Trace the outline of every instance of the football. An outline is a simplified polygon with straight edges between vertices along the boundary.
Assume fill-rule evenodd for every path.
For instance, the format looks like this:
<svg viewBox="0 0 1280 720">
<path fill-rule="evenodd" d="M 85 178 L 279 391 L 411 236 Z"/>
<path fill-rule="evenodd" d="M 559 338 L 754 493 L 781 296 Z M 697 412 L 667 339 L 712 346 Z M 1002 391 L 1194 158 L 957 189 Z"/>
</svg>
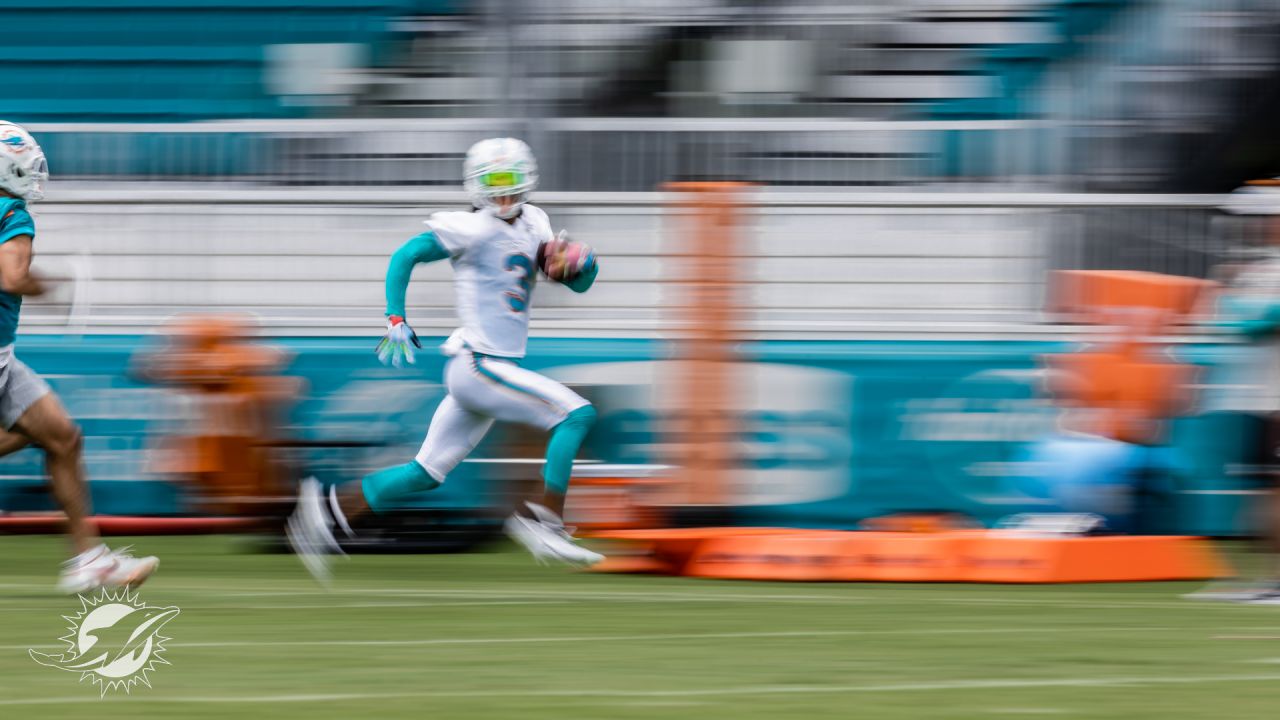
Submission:
<svg viewBox="0 0 1280 720">
<path fill-rule="evenodd" d="M 556 239 L 544 242 L 538 247 L 537 266 L 546 277 L 556 282 L 570 282 L 588 268 L 594 260 L 594 253 L 587 244 L 567 240 L 562 232 Z"/>
</svg>

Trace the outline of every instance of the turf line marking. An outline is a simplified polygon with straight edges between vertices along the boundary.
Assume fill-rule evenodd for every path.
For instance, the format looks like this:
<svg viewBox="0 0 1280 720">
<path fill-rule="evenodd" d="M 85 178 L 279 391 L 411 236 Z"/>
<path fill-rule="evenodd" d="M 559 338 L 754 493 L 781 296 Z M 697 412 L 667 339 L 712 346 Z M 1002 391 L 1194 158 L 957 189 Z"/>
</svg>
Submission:
<svg viewBox="0 0 1280 720">
<path fill-rule="evenodd" d="M 1027 607 L 1058 607 L 1076 610 L 1182 610 L 1207 611 L 1236 607 L 1235 603 L 1143 602 L 1062 602 L 1035 598 L 993 597 L 985 598 L 888 596 L 872 600 L 863 597 L 817 596 L 758 596 L 711 593 L 706 594 L 672 593 L 557 592 L 515 591 L 505 588 L 481 591 L 454 592 L 442 591 L 402 591 L 386 592 L 336 591 L 332 593 L 318 593 L 309 588 L 304 591 L 277 593 L 281 596 L 302 596 L 323 597 L 368 594 L 376 596 L 423 597 L 492 597 L 496 594 L 509 597 L 542 598 L 560 598 L 588 602 L 704 602 L 777 603 L 781 605 L 904 605 L 909 602 L 913 605 L 961 605 Z M 204 590 L 205 597 L 232 597 L 209 588 Z M 0 610 L 5 599 L 0 598 Z"/>
<path fill-rule="evenodd" d="M 544 590 L 515 586 L 501 586 L 492 588 L 432 589 L 386 588 L 356 588 L 325 591 L 312 584 L 286 590 L 234 592 L 220 592 L 217 587 L 197 585 L 172 585 L 153 582 L 154 592 L 169 591 L 193 592 L 212 597 L 259 597 L 311 595 L 318 597 L 329 597 L 345 595 L 394 595 L 416 597 L 561 597 L 589 599 L 629 599 L 686 601 L 690 602 L 727 601 L 770 602 L 782 600 L 853 602 L 874 602 L 872 597 L 861 596 L 725 593 L 591 590 Z M 50 595 L 56 594 L 49 584 L 30 584 L 21 587 L 49 591 Z"/>
<path fill-rule="evenodd" d="M 1166 676 L 945 680 L 925 682 L 842 685 L 766 685 L 680 689 L 573 689 L 555 690 L 537 689 L 505 690 L 489 689 L 421 692 L 294 694 L 238 696 L 233 695 L 172 697 L 149 695 L 101 697 L 90 695 L 21 699 L 0 699 L 0 706 L 63 704 L 148 703 L 201 704 L 301 703 L 430 698 L 486 698 L 507 697 L 530 698 L 688 698 L 730 696 L 807 695 L 1041 688 L 1058 687 L 1131 687 L 1280 681 L 1280 674 L 1258 675 Z"/>
<path fill-rule="evenodd" d="M 1113 604 L 1123 607 L 1145 607 L 1156 605 L 1163 607 L 1184 607 L 1188 605 L 1172 596 L 1167 600 L 1143 600 L 1147 593 L 1106 593 L 1117 597 L 1114 601 L 1093 593 L 1048 592 L 1041 586 L 984 586 L 982 590 L 992 590 L 1035 593 L 1037 597 L 1013 599 L 991 595 L 942 595 L 924 587 L 907 584 L 877 584 L 874 588 L 861 587 L 867 591 L 857 595 L 826 593 L 743 593 L 703 592 L 699 590 L 649 591 L 615 590 L 616 584 L 604 589 L 561 590 L 553 586 L 531 584 L 448 588 L 360 587 L 332 589 L 323 593 L 330 595 L 356 594 L 423 595 L 456 595 L 473 596 L 499 594 L 510 595 L 559 594 L 602 596 L 643 596 L 695 601 L 706 599 L 760 601 L 785 600 L 827 602 L 859 602 L 890 603 L 917 600 L 921 602 L 999 603 L 1060 604 L 1075 606 L 1083 602 Z M 252 597 L 291 596 L 321 592 L 313 583 L 301 583 L 297 586 L 270 586 L 244 587 L 228 592 L 225 585 L 211 584 L 171 583 L 161 579 L 153 583 L 164 590 L 213 594 L 219 596 Z M 50 583 L 0 585 L 6 587 L 51 590 Z"/>
<path fill-rule="evenodd" d="M 727 639 L 808 638 L 866 636 L 927 636 L 1015 634 L 1041 634 L 1103 632 L 1173 632 L 1182 629 L 1177 627 L 1094 626 L 1089 628 L 1073 627 L 1005 628 L 914 628 L 870 630 L 756 631 L 709 633 L 678 633 L 656 634 L 519 637 L 487 638 L 441 638 L 382 640 L 312 640 L 169 642 L 165 645 L 170 648 L 292 647 L 405 646 L 539 644 L 544 643 L 584 643 Z M 61 648 L 60 644 L 36 645 L 0 645 L 0 649 L 10 650 L 32 648 Z"/>
<path fill-rule="evenodd" d="M 554 598 L 526 600 L 504 600 L 440 601 L 341 603 L 313 604 L 246 604 L 200 605 L 181 604 L 181 609 L 190 611 L 247 610 L 319 610 L 344 609 L 413 608 L 517 606 L 557 605 L 569 604 L 574 601 Z M 43 606 L 7 606 L 0 604 L 0 613 L 11 611 L 41 611 L 49 609 Z"/>
<path fill-rule="evenodd" d="M 649 708 L 666 708 L 685 707 L 704 706 L 709 704 L 708 702 L 692 700 L 639 700 L 626 703 L 626 707 Z"/>
<path fill-rule="evenodd" d="M 1059 604 L 1078 607 L 1084 603 L 1122 607 L 1185 607 L 1186 603 L 1177 600 L 1125 601 L 1098 600 L 1095 596 L 1080 596 L 1078 601 L 1062 594 L 1053 598 L 1041 597 L 1023 598 L 946 595 L 919 589 L 917 593 L 901 592 L 901 587 L 876 588 L 873 595 L 800 594 L 782 593 L 761 594 L 676 591 L 672 592 L 646 591 L 528 589 L 517 586 L 502 586 L 493 588 L 418 589 L 364 589 L 358 588 L 334 591 L 338 593 L 400 594 L 483 595 L 498 593 L 517 595 L 590 595 L 594 597 L 620 597 L 671 598 L 681 600 L 704 600 L 793 601 L 894 603 L 904 601 L 969 603 L 982 604 Z M 1012 592 L 1022 591 L 1022 587 L 1011 587 Z"/>
<path fill-rule="evenodd" d="M 771 583 L 774 593 L 716 593 L 724 597 L 788 599 L 891 601 L 901 599 L 912 599 L 921 593 L 932 592 L 925 587 L 937 584 L 888 583 L 850 583 L 867 592 L 857 595 L 846 595 L 831 593 L 783 593 L 776 585 L 813 585 L 804 583 Z M 1102 594 L 1091 592 L 1065 592 L 1042 585 L 972 585 L 974 592 L 971 596 L 953 594 L 944 596 L 959 601 L 979 601 L 989 599 L 981 595 L 983 591 L 1023 590 L 1036 593 L 1036 602 L 1054 601 L 1069 602 L 1088 599 L 1117 602 L 1150 602 L 1151 592 L 1109 591 Z M 459 588 L 367 587 L 337 588 L 327 592 L 334 594 L 469 594 L 473 593 L 558 591 L 559 587 L 545 583 L 522 583 L 516 586 L 504 585 L 463 587 Z M 232 587 L 228 593 L 228 586 L 222 583 L 174 582 L 161 579 L 154 583 L 175 591 L 208 592 L 230 596 L 266 596 L 318 592 L 317 585 L 308 581 L 299 581 L 297 585 L 263 585 Z M 29 589 L 52 591 L 53 587 L 51 582 L 0 583 L 0 588 Z M 666 591 L 656 590 L 637 593 L 692 596 L 696 591 Z M 584 591 L 626 594 L 634 594 L 638 591 L 612 590 L 620 585 L 610 584 L 607 589 Z M 700 580 L 712 589 L 711 582 L 721 587 L 731 584 L 746 584 L 741 581 Z M 1171 590 L 1169 604 L 1183 606 Z"/>
<path fill-rule="evenodd" d="M 486 597 L 497 594 L 519 597 L 571 597 L 589 600 L 628 600 L 696 602 L 782 602 L 839 604 L 850 603 L 890 604 L 904 602 L 1003 605 L 1058 606 L 1088 608 L 1186 608 L 1189 604 L 1179 601 L 1123 601 L 1073 600 L 1060 594 L 1061 600 L 1053 598 L 971 597 L 953 595 L 888 593 L 878 596 L 873 595 L 716 593 L 592 590 L 543 590 L 518 587 L 499 586 L 491 588 L 422 589 L 396 588 L 358 588 L 333 590 L 333 595 L 352 594 L 422 596 L 463 596 Z M 220 593 L 242 597 L 280 595 L 297 595 L 297 590 Z"/>
<path fill-rule="evenodd" d="M 1077 592 L 1064 591 L 1061 586 L 1029 584 L 981 584 L 959 585 L 952 583 L 821 583 L 752 581 L 687 578 L 672 576 L 648 576 L 652 579 L 666 580 L 668 587 L 645 592 L 682 593 L 677 588 L 692 588 L 695 583 L 705 590 L 758 586 L 766 592 L 757 593 L 735 593 L 744 596 L 839 598 L 850 596 L 834 592 L 812 592 L 817 587 L 859 586 L 860 598 L 873 599 L 898 591 L 904 593 L 953 590 L 959 587 L 973 589 L 972 595 L 980 597 L 985 592 L 1024 589 L 1057 599 L 1098 597 L 1098 588 L 1109 588 L 1109 584 L 1091 584 Z M 517 581 L 518 584 L 487 584 L 440 588 L 428 586 L 370 585 L 347 587 L 334 592 L 398 593 L 426 591 L 448 593 L 520 589 L 535 591 L 553 591 L 562 589 L 561 583 Z M 300 587 L 317 587 L 309 582 L 292 585 L 262 585 L 231 587 L 231 592 L 295 592 Z M 631 593 L 624 587 L 630 584 L 616 581 L 621 576 L 568 574 L 608 589 Z M 1102 594 L 1120 599 L 1141 599 L 1151 597 L 1149 592 L 1109 591 Z M 176 586 L 198 589 L 228 589 L 224 583 L 181 583 Z M 789 587 L 802 588 L 808 592 L 786 592 Z M 1133 583 L 1149 587 L 1151 583 Z M 47 583 L 38 587 L 50 587 Z"/>
<path fill-rule="evenodd" d="M 170 585 L 157 583 L 156 592 L 171 590 L 199 593 L 214 597 L 255 597 L 313 595 L 318 597 L 349 595 L 393 595 L 411 597 L 541 598 L 545 597 L 570 598 L 589 601 L 640 602 L 719 602 L 821 604 L 943 604 L 1071 608 L 1076 609 L 1184 609 L 1197 612 L 1236 608 L 1234 603 L 1190 603 L 1176 599 L 1145 601 L 1076 600 L 1066 593 L 1053 597 L 1016 597 L 939 595 L 921 589 L 917 592 L 901 592 L 899 588 L 875 589 L 876 595 L 789 594 L 774 593 L 764 594 L 675 591 L 671 592 L 592 590 L 546 590 L 511 587 L 439 589 L 375 588 L 340 589 L 325 594 L 311 585 L 288 590 L 269 590 L 226 593 L 213 586 L 189 585 Z M 48 585 L 30 585 L 45 590 L 49 590 Z M 1014 592 L 1023 590 L 1019 587 L 1010 589 Z"/>
<path fill-rule="evenodd" d="M 336 589 L 324 594 L 380 595 L 436 597 L 460 596 L 465 597 L 491 597 L 495 595 L 506 597 L 569 597 L 589 599 L 632 598 L 697 602 L 704 601 L 731 601 L 770 602 L 780 600 L 803 600 L 846 602 L 875 602 L 875 598 L 864 595 L 785 594 L 781 593 L 762 594 L 744 593 L 710 593 L 692 591 L 595 590 L 591 589 L 575 590 L 543 589 L 518 586 L 498 586 L 490 587 L 439 589 L 385 588 L 358 588 Z M 299 590 L 220 593 L 210 587 L 212 594 L 239 597 L 296 596 Z M 318 592 L 313 587 L 310 592 Z"/>
<path fill-rule="evenodd" d="M 200 610 L 239 609 L 254 610 L 286 610 L 309 609 L 412 608 L 451 607 L 528 606 L 533 605 L 561 605 L 571 603 L 566 599 L 549 599 L 519 600 L 484 600 L 454 601 L 384 602 L 293 605 L 264 604 L 260 605 L 228 605 L 194 606 L 183 605 L 182 609 Z"/>
</svg>

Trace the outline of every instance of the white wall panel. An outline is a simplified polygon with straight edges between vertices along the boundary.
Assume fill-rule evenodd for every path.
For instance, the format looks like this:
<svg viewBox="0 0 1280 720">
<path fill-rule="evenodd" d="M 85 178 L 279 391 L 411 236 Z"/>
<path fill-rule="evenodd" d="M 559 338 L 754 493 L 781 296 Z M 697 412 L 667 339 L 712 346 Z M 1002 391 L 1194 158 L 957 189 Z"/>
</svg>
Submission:
<svg viewBox="0 0 1280 720">
<path fill-rule="evenodd" d="M 388 256 L 407 238 L 423 230 L 422 220 L 435 208 L 387 203 L 130 203 L 82 201 L 40 206 L 37 267 L 65 282 L 50 299 L 27 306 L 25 326 L 32 332 L 64 331 L 74 303 L 85 331 L 143 331 L 170 313 L 187 310 L 249 309 L 258 313 L 272 333 L 366 333 L 380 321 Z M 741 253 L 753 326 L 774 333 L 811 326 L 830 332 L 911 315 L 939 322 L 991 316 L 1027 316 L 1038 307 L 1046 251 L 1056 215 L 1042 208 L 935 207 L 797 206 L 783 202 L 745 211 L 735 251 Z M 660 206 L 630 203 L 559 204 L 547 207 L 554 225 L 593 245 L 603 260 L 599 284 L 583 297 L 543 282 L 535 295 L 534 332 L 613 335 L 658 335 L 672 320 L 664 308 L 684 297 L 673 284 L 694 226 Z M 410 314 L 424 333 L 448 332 L 452 323 L 451 268 L 440 263 L 418 268 L 407 296 Z"/>
</svg>

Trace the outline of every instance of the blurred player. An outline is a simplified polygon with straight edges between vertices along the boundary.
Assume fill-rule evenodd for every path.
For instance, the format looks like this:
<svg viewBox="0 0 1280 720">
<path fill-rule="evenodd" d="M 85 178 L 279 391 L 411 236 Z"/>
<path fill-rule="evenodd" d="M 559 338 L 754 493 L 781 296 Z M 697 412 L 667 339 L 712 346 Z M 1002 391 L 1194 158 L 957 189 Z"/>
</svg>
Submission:
<svg viewBox="0 0 1280 720">
<path fill-rule="evenodd" d="M 360 481 L 331 489 L 326 499 L 314 479 L 303 481 L 296 511 L 288 523 L 289 540 L 315 576 L 327 576 L 326 554 L 340 551 L 334 536 L 335 525 L 351 535 L 350 521 L 370 511 L 380 511 L 408 494 L 437 488 L 482 439 L 495 420 L 520 423 L 551 432 L 543 472 L 545 491 L 541 503 L 528 502 L 506 521 L 506 532 L 542 562 L 550 559 L 581 566 L 597 563 L 604 557 L 576 544 L 561 519 L 573 461 L 596 416 L 591 403 L 557 382 L 518 366 L 526 350 L 530 305 L 538 271 L 580 293 L 590 288 L 597 274 L 597 261 L 585 246 L 554 238 L 546 213 L 527 202 L 537 182 L 536 163 L 528 147 L 518 139 L 484 139 L 469 149 L 464 164 L 464 184 L 474 205 L 472 212 L 438 212 L 427 223 L 429 230 L 409 240 L 392 257 L 386 276 L 387 334 L 378 346 L 379 358 L 394 365 L 414 361 L 413 347 L 422 347 L 405 319 L 405 293 L 414 265 L 448 259 L 454 270 L 460 326 L 441 347 L 450 358 L 443 374 L 448 393 L 435 412 L 424 442 L 414 461 L 370 474 Z"/>
<path fill-rule="evenodd" d="M 1223 209 L 1242 230 L 1254 229 L 1261 243 L 1250 263 L 1224 266 L 1214 269 L 1225 283 L 1218 297 L 1214 325 L 1233 333 L 1241 342 L 1217 367 L 1222 376 L 1211 388 L 1207 411 L 1230 428 L 1219 432 L 1219 441 L 1230 448 L 1256 493 L 1252 510 L 1254 545 L 1265 562 L 1260 577 L 1213 583 L 1185 597 L 1189 599 L 1228 601 L 1280 606 L 1280 212 L 1274 199 L 1259 203 L 1260 198 L 1277 198 L 1276 181 L 1263 181 L 1245 186 L 1232 193 Z"/>
<path fill-rule="evenodd" d="M 139 586 L 160 564 L 155 557 L 135 558 L 120 550 L 112 550 L 102 543 L 88 520 L 89 502 L 82 460 L 80 432 L 48 385 L 13 354 L 22 297 L 43 294 L 43 284 L 30 273 L 35 226 L 26 204 L 43 198 L 43 186 L 48 177 L 47 164 L 41 148 L 23 128 L 0 120 L 0 428 L 0 457 L 34 444 L 44 450 L 52 493 L 66 514 L 75 556 L 65 564 L 57 587 L 67 593 L 79 593 L 105 586 Z"/>
</svg>

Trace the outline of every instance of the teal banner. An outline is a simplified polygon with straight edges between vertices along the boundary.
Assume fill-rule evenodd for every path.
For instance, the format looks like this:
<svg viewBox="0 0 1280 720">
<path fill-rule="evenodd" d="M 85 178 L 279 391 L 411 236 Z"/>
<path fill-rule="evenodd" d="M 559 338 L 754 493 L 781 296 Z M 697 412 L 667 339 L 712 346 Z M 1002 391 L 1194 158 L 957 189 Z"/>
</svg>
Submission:
<svg viewBox="0 0 1280 720">
<path fill-rule="evenodd" d="M 1089 497 L 1109 498 L 1117 461 L 1101 449 L 1062 443 L 1057 435 L 1058 410 L 1045 395 L 1041 357 L 1068 349 L 1064 344 L 1002 341 L 888 342 L 805 341 L 745 343 L 731 381 L 740 390 L 733 411 L 733 496 L 741 523 L 847 528 L 870 516 L 909 511 L 953 511 L 993 524 L 1011 513 L 1055 511 L 1073 503 L 1059 488 L 1045 486 L 1046 459 L 1084 457 L 1072 481 L 1098 484 Z M 306 386 L 283 433 L 299 442 L 287 451 L 299 470 L 329 482 L 351 479 L 377 467 L 403 462 L 415 453 L 443 391 L 439 384 L 445 357 L 426 350 L 412 368 L 394 370 L 377 364 L 371 338 L 265 340 L 294 354 L 286 373 L 304 379 Z M 178 514 L 192 511 L 185 490 L 155 473 L 151 456 L 157 440 L 191 421 L 180 396 L 130 377 L 133 354 L 159 345 L 150 338 L 28 336 L 19 339 L 18 356 L 47 378 L 86 431 L 86 455 L 97 512 L 114 514 Z M 615 463 L 662 463 L 665 428 L 679 407 L 672 394 L 675 372 L 666 343 L 642 340 L 533 339 L 526 366 L 579 388 L 598 406 L 599 420 L 584 449 L 585 457 Z M 1176 420 L 1169 447 L 1160 449 L 1160 521 L 1167 531 L 1224 535 L 1242 533 L 1250 484 L 1229 470 L 1240 462 L 1238 417 L 1207 415 Z M 410 499 L 412 505 L 495 510 L 510 500 L 512 480 L 537 478 L 536 463 L 524 467 L 473 461 L 464 465 L 441 490 Z M 47 510 L 39 452 L 27 449 L 0 461 L 0 511 Z M 473 457 L 478 460 L 503 458 L 516 448 L 531 461 L 541 453 L 536 439 L 508 429 L 494 433 Z M 1211 367 L 1226 349 L 1207 345 L 1187 349 L 1184 359 Z M 1103 505 L 1092 509 L 1124 515 L 1129 509 Z M 423 339 L 428 349 L 441 340 Z"/>
</svg>

